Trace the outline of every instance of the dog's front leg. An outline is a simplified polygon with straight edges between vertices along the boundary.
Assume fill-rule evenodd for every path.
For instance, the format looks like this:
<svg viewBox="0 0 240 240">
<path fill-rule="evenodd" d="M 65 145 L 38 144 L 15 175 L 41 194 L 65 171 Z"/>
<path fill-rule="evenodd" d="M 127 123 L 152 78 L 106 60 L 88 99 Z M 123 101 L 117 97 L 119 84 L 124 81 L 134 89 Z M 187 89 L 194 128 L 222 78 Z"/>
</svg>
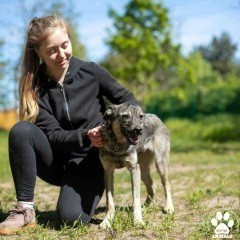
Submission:
<svg viewBox="0 0 240 240">
<path fill-rule="evenodd" d="M 132 181 L 132 185 L 133 201 L 133 205 L 134 223 L 136 225 L 144 225 L 144 221 L 142 219 L 141 201 L 140 192 L 141 181 L 140 170 L 139 164 L 135 163 L 137 164 L 132 168 L 130 169 Z"/>
<path fill-rule="evenodd" d="M 114 217 L 115 211 L 115 209 L 113 197 L 114 191 L 114 168 L 110 168 L 106 170 L 105 171 L 105 176 L 104 174 L 105 179 L 106 195 L 106 200 L 107 214 L 106 216 L 100 225 L 100 228 L 104 229 L 109 228 L 111 227 L 111 223 Z"/>
</svg>

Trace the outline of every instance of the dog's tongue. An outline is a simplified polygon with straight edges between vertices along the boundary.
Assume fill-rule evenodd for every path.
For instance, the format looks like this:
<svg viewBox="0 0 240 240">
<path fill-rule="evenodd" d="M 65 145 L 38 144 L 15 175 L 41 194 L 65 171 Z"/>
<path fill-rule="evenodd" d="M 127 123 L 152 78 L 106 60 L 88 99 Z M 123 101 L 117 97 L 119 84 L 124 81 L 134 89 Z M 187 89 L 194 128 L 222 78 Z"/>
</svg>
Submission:
<svg viewBox="0 0 240 240">
<path fill-rule="evenodd" d="M 130 141 L 134 144 L 137 144 L 139 139 L 138 140 L 138 135 L 132 134 L 130 135 L 129 136 Z"/>
</svg>

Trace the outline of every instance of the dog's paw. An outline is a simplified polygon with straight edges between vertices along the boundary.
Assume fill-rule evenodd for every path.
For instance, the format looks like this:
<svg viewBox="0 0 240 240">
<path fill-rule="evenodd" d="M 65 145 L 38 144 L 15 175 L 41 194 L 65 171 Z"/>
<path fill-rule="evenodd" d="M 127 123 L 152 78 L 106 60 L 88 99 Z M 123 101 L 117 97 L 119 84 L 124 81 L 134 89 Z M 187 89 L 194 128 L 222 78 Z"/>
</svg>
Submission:
<svg viewBox="0 0 240 240">
<path fill-rule="evenodd" d="M 166 214 L 174 214 L 174 209 L 173 205 L 169 206 L 165 206 L 163 209 L 163 213 Z"/>
<path fill-rule="evenodd" d="M 105 218 L 101 223 L 99 226 L 99 228 L 104 229 L 111 228 L 111 224 L 109 220 L 110 219 Z"/>
<path fill-rule="evenodd" d="M 145 222 L 141 219 L 138 219 L 134 220 L 134 225 L 137 227 L 141 227 L 145 225 Z"/>
</svg>

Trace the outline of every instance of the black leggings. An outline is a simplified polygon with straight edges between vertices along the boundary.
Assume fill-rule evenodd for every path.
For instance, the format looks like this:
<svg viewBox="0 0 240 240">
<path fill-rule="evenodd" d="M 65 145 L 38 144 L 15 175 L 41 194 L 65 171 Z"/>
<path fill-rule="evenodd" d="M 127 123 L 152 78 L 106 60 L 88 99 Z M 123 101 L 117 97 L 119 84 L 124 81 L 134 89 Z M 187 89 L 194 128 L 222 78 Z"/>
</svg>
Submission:
<svg viewBox="0 0 240 240">
<path fill-rule="evenodd" d="M 104 183 L 103 170 L 98 155 L 98 150 L 94 148 L 84 157 L 75 157 L 57 153 L 53 151 L 46 136 L 40 128 L 29 122 L 19 122 L 12 127 L 9 136 L 9 153 L 10 163 L 18 201 L 26 201 L 33 200 L 34 196 L 34 190 L 37 176 L 49 183 L 61 187 L 60 193 L 57 205 L 58 212 L 62 220 L 70 224 L 77 220 L 83 223 L 89 222 L 102 196 L 104 189 Z"/>
</svg>

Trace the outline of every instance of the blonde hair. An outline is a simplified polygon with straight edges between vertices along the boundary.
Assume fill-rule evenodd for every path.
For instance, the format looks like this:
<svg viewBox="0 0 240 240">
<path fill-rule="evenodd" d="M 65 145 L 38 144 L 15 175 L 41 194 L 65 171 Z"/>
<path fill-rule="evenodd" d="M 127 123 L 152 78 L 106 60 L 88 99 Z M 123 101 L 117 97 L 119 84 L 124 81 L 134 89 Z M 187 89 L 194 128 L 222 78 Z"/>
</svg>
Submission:
<svg viewBox="0 0 240 240">
<path fill-rule="evenodd" d="M 58 15 L 54 15 L 41 18 L 33 18 L 30 22 L 27 31 L 27 36 L 26 43 L 23 56 L 22 69 L 22 75 L 20 79 L 19 90 L 20 101 L 19 112 L 19 119 L 22 121 L 29 121 L 34 123 L 38 114 L 39 110 L 37 100 L 39 92 L 39 81 L 38 77 L 39 67 L 41 61 L 36 51 L 41 45 L 41 44 L 46 38 L 51 30 L 55 28 L 59 27 L 67 31 L 70 37 L 69 27 L 67 23 Z"/>
</svg>

